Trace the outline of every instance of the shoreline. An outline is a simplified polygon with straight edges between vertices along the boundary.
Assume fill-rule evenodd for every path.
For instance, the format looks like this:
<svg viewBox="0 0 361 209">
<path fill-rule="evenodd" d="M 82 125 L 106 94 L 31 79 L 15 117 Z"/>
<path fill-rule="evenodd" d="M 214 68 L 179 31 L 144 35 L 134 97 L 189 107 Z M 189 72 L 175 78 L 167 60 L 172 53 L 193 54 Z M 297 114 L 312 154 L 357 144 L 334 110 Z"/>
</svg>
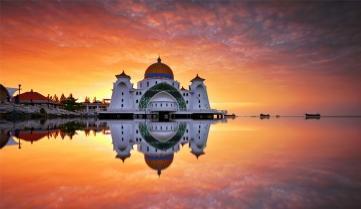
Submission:
<svg viewBox="0 0 361 209">
<path fill-rule="evenodd" d="M 14 104 L 9 103 L 5 103 L 0 105 L 0 119 L 12 121 L 18 121 L 34 119 L 44 119 L 67 118 L 93 118 L 97 116 L 94 114 L 89 114 L 81 112 L 75 112 L 53 107 L 46 105 L 34 105 L 34 106 Z"/>
</svg>

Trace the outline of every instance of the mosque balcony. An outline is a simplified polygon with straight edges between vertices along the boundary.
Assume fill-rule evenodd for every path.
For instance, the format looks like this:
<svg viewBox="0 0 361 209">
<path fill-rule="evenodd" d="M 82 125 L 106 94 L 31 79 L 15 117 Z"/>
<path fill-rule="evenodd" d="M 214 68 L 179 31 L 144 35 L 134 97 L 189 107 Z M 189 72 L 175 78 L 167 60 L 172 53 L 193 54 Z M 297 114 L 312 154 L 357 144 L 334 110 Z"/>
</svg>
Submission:
<svg viewBox="0 0 361 209">
<path fill-rule="evenodd" d="M 148 103 L 147 109 L 150 111 L 177 111 L 179 110 L 177 102 L 171 101 L 152 101 Z"/>
</svg>

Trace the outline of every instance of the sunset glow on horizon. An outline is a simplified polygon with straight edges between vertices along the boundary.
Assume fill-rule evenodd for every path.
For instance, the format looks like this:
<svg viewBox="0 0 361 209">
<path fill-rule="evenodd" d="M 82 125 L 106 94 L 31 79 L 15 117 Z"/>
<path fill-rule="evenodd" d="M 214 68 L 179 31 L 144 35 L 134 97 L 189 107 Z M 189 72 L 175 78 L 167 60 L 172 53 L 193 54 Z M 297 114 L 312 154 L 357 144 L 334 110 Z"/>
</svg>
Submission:
<svg viewBox="0 0 361 209">
<path fill-rule="evenodd" d="M 361 5 L 356 2 L 334 3 L 274 3 L 202 2 L 147 1 L 143 2 L 116 1 L 0 1 L 0 83 L 7 87 L 16 87 L 21 83 L 23 91 L 35 90 L 45 95 L 72 94 L 82 102 L 85 97 L 110 98 L 115 75 L 124 71 L 131 76 L 134 85 L 144 77 L 144 72 L 149 65 L 155 62 L 158 56 L 172 68 L 175 77 L 186 89 L 197 73 L 206 80 L 207 88 L 212 107 L 240 114 L 255 114 L 263 111 L 285 114 L 302 114 L 308 111 L 329 114 L 361 114 L 361 63 L 361 17 L 360 13 Z"/>
</svg>

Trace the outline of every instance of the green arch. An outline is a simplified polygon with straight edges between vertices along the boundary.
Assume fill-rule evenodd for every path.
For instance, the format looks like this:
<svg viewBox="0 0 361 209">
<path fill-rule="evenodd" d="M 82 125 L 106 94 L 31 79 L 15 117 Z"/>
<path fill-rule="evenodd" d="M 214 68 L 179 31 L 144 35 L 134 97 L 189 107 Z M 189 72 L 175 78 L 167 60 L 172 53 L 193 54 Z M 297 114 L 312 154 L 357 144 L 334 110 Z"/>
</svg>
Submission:
<svg viewBox="0 0 361 209">
<path fill-rule="evenodd" d="M 151 146 L 161 150 L 166 150 L 178 143 L 181 138 L 184 134 L 186 129 L 186 124 L 185 122 L 181 122 L 179 125 L 179 127 L 176 133 L 171 139 L 166 142 L 163 142 L 159 141 L 152 136 L 149 132 L 147 126 L 148 125 L 144 122 L 140 123 L 139 124 L 139 128 L 142 138 Z"/>
<path fill-rule="evenodd" d="M 141 109 L 145 109 L 151 98 L 156 94 L 160 92 L 164 91 L 170 94 L 176 99 L 179 106 L 180 110 L 186 110 L 186 103 L 184 99 L 177 89 L 170 85 L 166 83 L 160 83 L 156 85 L 155 85 L 147 90 L 144 94 L 140 100 L 139 104 L 139 108 Z"/>
</svg>

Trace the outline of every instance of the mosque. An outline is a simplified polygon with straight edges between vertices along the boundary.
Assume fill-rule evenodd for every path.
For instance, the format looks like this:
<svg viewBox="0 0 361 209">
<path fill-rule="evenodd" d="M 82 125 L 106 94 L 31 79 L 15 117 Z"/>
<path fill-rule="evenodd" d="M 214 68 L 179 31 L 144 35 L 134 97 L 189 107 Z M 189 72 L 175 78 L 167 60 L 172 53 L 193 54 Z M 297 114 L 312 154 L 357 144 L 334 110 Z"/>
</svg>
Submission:
<svg viewBox="0 0 361 209">
<path fill-rule="evenodd" d="M 98 120 L 90 120 L 82 121 L 78 119 L 56 119 L 52 120 L 48 120 L 42 123 L 38 121 L 32 121 L 15 125 L 10 124 L 3 124 L 0 128 L 0 149 L 16 145 L 18 149 L 22 149 L 22 144 L 27 143 L 32 144 L 44 139 L 55 139 L 59 136 L 62 140 L 66 136 L 70 138 L 74 135 L 74 127 L 79 128 L 76 130 L 84 130 L 86 136 L 88 136 L 91 130 L 94 134 L 100 132 L 104 134 L 110 134 L 116 157 L 124 162 L 134 154 L 135 150 L 139 153 L 141 153 L 146 165 L 159 175 L 172 166 L 176 155 L 180 150 L 189 151 L 198 160 L 205 152 L 209 133 L 211 125 L 218 122 L 225 122 L 225 120 L 180 120 L 162 121 L 137 119 L 135 120 L 109 120 L 105 122 Z"/>
<path fill-rule="evenodd" d="M 136 145 L 138 151 L 143 154 L 145 163 L 159 175 L 171 165 L 174 159 L 174 154 L 179 151 L 184 145 L 188 144 L 191 153 L 198 159 L 201 155 L 205 154 L 204 150 L 206 147 L 208 136 L 211 124 L 215 122 L 214 120 L 177 120 L 166 122 L 162 122 L 147 120 L 110 120 L 108 123 L 112 139 L 113 148 L 116 153 L 116 158 L 120 159 L 124 162 L 127 158 L 131 157 L 132 148 Z"/>
<path fill-rule="evenodd" d="M 107 110 L 99 113 L 99 118 L 103 119 L 142 118 L 175 119 L 185 118 L 198 119 L 222 119 L 227 112 L 211 109 L 208 97 L 207 89 L 203 79 L 197 74 L 192 80 L 188 89 L 181 87 L 180 83 L 174 79 L 174 75 L 172 70 L 167 64 L 163 63 L 159 56 L 157 62 L 149 66 L 146 70 L 144 75 L 144 79 L 138 82 L 135 89 L 131 81 L 131 77 L 123 71 L 121 74 L 116 75 L 116 81 L 113 86 L 111 102 Z"/>
</svg>

